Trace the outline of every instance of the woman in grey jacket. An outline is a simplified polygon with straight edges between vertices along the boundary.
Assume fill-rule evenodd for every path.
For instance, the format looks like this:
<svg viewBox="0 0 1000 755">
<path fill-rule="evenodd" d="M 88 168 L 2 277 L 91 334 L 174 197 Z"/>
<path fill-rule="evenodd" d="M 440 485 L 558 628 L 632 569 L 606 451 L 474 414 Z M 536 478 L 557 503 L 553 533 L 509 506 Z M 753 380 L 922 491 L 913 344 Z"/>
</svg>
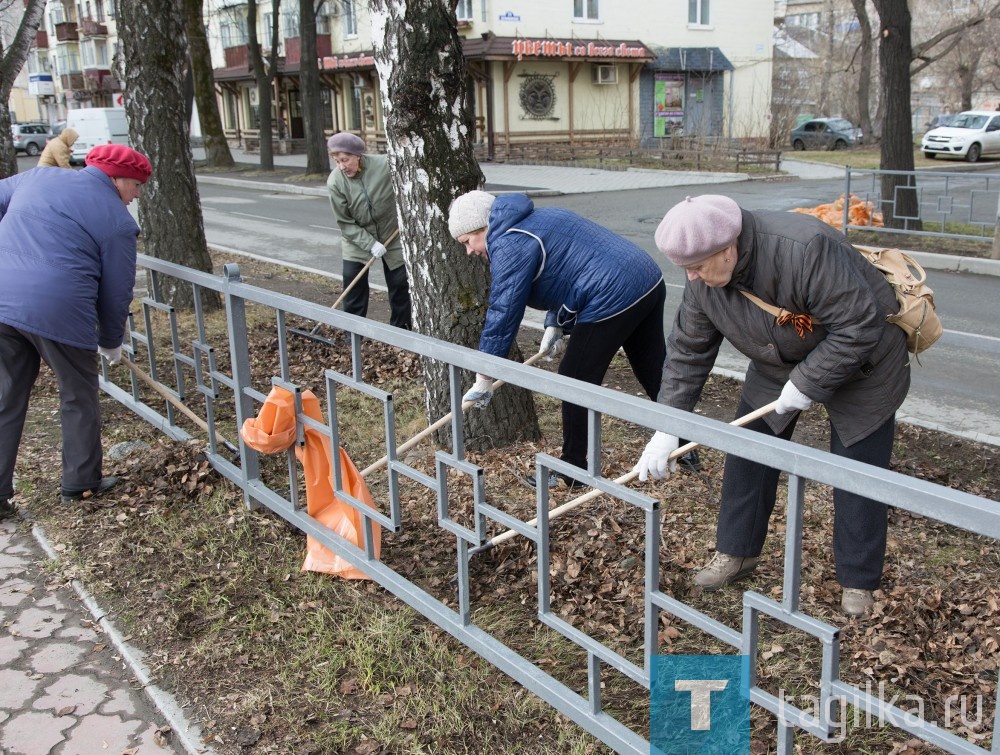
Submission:
<svg viewBox="0 0 1000 755">
<path fill-rule="evenodd" d="M 686 199 L 667 212 L 656 233 L 657 247 L 675 264 L 684 268 L 688 279 L 669 339 L 659 403 L 690 411 L 695 407 L 724 338 L 750 359 L 737 417 L 777 399 L 776 413 L 747 426 L 751 429 L 786 439 L 791 437 L 799 413 L 815 402 L 824 404 L 830 417 L 832 453 L 887 469 L 893 445 L 895 412 L 905 399 L 910 381 L 905 333 L 884 318 L 899 309 L 893 291 L 880 272 L 849 244 L 844 235 L 812 217 L 791 213 L 742 210 L 732 199 L 714 194 Z M 757 565 L 775 501 L 779 470 L 731 455 L 726 456 L 715 558 L 695 576 L 695 584 L 712 591 L 751 573 Z M 843 588 L 842 608 L 848 615 L 862 615 L 870 608 L 882 575 L 887 531 L 887 506 L 855 494 L 834 490 L 834 550 L 838 581 Z M 668 455 L 678 446 L 676 437 L 657 431 L 636 467 L 642 480 L 669 476 Z M 743 291 L 797 316 L 780 326 L 775 317 L 746 297 Z"/>
<path fill-rule="evenodd" d="M 398 219 L 394 193 L 386 157 L 382 155 L 366 155 L 364 140 L 346 131 L 331 136 L 327 143 L 329 155 L 334 158 L 337 168 L 332 171 L 327 182 L 331 205 L 342 236 L 341 246 L 343 279 L 345 287 L 362 274 L 362 278 L 344 299 L 344 311 L 363 317 L 367 315 L 369 299 L 368 273 L 364 265 L 373 256 L 382 260 L 390 304 L 390 325 L 411 330 L 411 301 L 401 242 L 398 236 Z"/>
</svg>

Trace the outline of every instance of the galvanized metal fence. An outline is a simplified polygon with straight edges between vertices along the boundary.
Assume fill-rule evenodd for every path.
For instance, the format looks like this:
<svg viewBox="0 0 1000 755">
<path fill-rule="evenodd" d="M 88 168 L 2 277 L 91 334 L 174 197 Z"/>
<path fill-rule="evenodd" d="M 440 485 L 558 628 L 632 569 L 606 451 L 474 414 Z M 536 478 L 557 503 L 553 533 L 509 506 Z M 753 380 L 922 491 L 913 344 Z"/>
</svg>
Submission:
<svg viewBox="0 0 1000 755">
<path fill-rule="evenodd" d="M 639 696 L 650 693 L 652 656 L 659 652 L 658 627 L 663 612 L 751 657 L 750 701 L 777 717 L 777 753 L 791 754 L 797 730 L 823 741 L 836 740 L 849 704 L 874 719 L 953 753 L 1000 753 L 1000 741 L 994 735 L 992 751 L 896 704 L 840 678 L 841 628 L 806 614 L 800 606 L 806 485 L 813 483 L 848 490 L 915 514 L 990 538 L 1000 538 L 1000 504 L 918 479 L 846 460 L 812 448 L 775 439 L 644 400 L 360 318 L 246 284 L 234 264 L 227 265 L 221 278 L 140 256 L 150 286 L 127 337 L 134 354 L 172 394 L 203 409 L 210 440 L 208 456 L 215 469 L 243 491 L 248 506 L 264 506 L 370 576 L 376 582 L 619 753 L 649 753 L 646 733 L 615 718 L 604 707 L 602 686 L 612 673 L 620 674 Z M 660 590 L 661 501 L 601 476 L 599 463 L 582 471 L 546 454 L 536 455 L 538 485 L 535 522 L 519 518 L 486 500 L 484 480 L 489 471 L 469 461 L 465 453 L 461 404 L 462 371 L 490 373 L 513 385 L 586 407 L 590 413 L 589 457 L 600 459 L 602 418 L 613 417 L 649 430 L 664 430 L 783 470 L 788 475 L 783 577 L 779 601 L 753 591 L 744 592 L 742 626 L 730 626 Z M 300 496 L 294 458 L 289 451 L 286 479 L 265 481 L 257 453 L 240 441 L 238 461 L 219 441 L 216 416 L 224 407 L 239 426 L 256 412 L 272 385 L 285 387 L 300 399 L 303 388 L 290 378 L 288 319 L 298 316 L 349 333 L 352 369 L 348 375 L 326 369 L 325 424 L 304 416 L 298 402 L 297 437 L 301 444 L 307 428 L 323 434 L 337 448 L 340 428 L 337 393 L 357 390 L 382 406 L 381 427 L 387 452 L 388 498 L 373 510 L 341 488 L 342 472 L 337 453 L 332 458 L 337 496 L 357 510 L 364 522 L 362 547 L 354 546 L 309 515 Z M 551 554 L 554 542 L 546 477 L 558 473 L 569 474 L 636 513 L 643 525 L 632 534 L 643 549 L 642 637 L 642 646 L 634 659 L 578 628 L 552 608 Z M 574 688 L 522 655 L 476 623 L 471 601 L 469 552 L 484 544 L 495 528 L 510 529 L 533 544 L 537 557 L 536 619 L 577 648 L 584 660 L 584 688 Z M 420 470 L 397 455 L 394 396 L 364 381 L 364 340 L 371 339 L 449 366 L 452 448 L 436 451 L 433 475 Z M 411 480 L 437 500 L 441 536 L 453 538 L 458 598 L 450 605 L 385 563 L 392 535 L 405 532 L 399 479 Z M 755 671 L 764 662 L 760 641 L 762 622 L 777 623 L 814 639 L 819 650 L 817 706 L 807 710 L 759 686 Z M 266 309 L 276 334 L 277 375 L 251 376 L 247 307 Z M 141 400 L 138 381 L 118 386 L 105 370 L 102 388 L 174 439 L 189 438 L 168 403 L 163 411 Z M 216 292 L 225 302 L 226 329 L 213 329 L 200 304 L 192 315 L 173 311 L 160 296 L 165 278 L 193 287 L 195 303 L 205 291 Z M 449 507 L 449 475 L 465 475 L 475 500 L 471 521 L 454 517 Z M 376 559 L 373 528 L 377 523 L 389 537 Z M 157 365 L 170 364 L 169 374 L 156 374 Z M 996 706 L 995 732 L 1000 724 L 1000 705 Z"/>
<path fill-rule="evenodd" d="M 856 196 L 887 217 L 895 217 L 902 225 L 897 228 L 850 224 L 849 203 L 844 202 L 843 227 L 849 230 L 863 230 L 882 233 L 987 241 L 993 238 L 1000 210 L 1000 174 L 979 172 L 899 171 L 860 169 L 846 166 L 844 196 Z M 899 178 L 890 195 L 884 195 L 882 188 L 882 177 L 894 176 Z"/>
</svg>

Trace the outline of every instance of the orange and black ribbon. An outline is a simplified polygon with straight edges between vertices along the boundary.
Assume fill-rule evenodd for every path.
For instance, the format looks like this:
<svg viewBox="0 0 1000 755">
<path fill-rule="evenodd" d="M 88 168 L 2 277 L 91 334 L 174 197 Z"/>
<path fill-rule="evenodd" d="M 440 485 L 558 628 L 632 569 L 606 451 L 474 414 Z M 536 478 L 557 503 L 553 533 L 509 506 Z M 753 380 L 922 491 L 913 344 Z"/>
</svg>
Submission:
<svg viewBox="0 0 1000 755">
<path fill-rule="evenodd" d="M 782 326 L 791 323 L 800 339 L 804 339 L 807 332 L 811 333 L 813 329 L 813 318 L 807 314 L 795 314 L 782 310 L 780 315 L 777 316 L 776 321 L 779 326 Z"/>
</svg>

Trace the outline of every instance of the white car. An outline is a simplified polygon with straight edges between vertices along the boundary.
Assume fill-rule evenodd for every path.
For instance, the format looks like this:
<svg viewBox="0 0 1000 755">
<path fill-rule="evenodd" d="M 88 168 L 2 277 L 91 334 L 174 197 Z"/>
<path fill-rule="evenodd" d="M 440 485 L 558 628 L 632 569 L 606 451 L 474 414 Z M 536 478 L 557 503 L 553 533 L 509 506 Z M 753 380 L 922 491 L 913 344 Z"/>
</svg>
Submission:
<svg viewBox="0 0 1000 755">
<path fill-rule="evenodd" d="M 992 155 L 1000 155 L 1000 112 L 992 111 L 965 111 L 956 116 L 954 121 L 949 125 L 931 129 L 923 136 L 921 148 L 925 156 L 932 159 L 939 155 L 960 157 L 969 162 L 977 162 L 981 156 Z"/>
</svg>

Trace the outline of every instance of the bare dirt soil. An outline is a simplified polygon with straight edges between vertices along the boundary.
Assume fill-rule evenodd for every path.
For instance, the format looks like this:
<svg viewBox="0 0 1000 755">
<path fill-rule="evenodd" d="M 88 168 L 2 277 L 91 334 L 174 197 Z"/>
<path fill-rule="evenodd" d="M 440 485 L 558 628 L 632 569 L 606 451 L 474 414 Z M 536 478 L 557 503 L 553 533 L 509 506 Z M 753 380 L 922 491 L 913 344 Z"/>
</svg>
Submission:
<svg viewBox="0 0 1000 755">
<path fill-rule="evenodd" d="M 211 469 L 198 442 L 173 443 L 109 398 L 103 401 L 106 449 L 122 440 L 146 440 L 150 450 L 105 465 L 123 481 L 107 495 L 68 509 L 57 505 L 59 455 L 56 392 L 46 370 L 35 390 L 18 466 L 19 504 L 58 543 L 63 555 L 52 580 L 81 579 L 144 651 L 159 682 L 170 688 L 204 729 L 206 741 L 222 753 L 588 753 L 608 750 L 378 587 L 300 571 L 303 537 L 273 513 L 246 511 L 240 492 Z M 843 619 L 830 553 L 831 518 L 829 490 L 808 490 L 802 610 L 842 628 L 842 677 L 855 684 L 891 678 L 889 691 L 930 701 L 926 717 L 942 719 L 947 692 L 985 696 L 979 721 L 950 725 L 953 730 L 989 748 L 1000 651 L 1000 550 L 995 541 L 892 510 L 885 578 L 873 616 L 860 621 Z M 634 537 L 642 518 L 610 502 L 599 501 L 554 526 L 553 605 L 565 619 L 633 659 L 641 650 L 642 543 Z M 646 491 L 664 500 L 661 589 L 728 624 L 741 626 L 741 589 L 700 596 L 689 584 L 690 574 L 711 552 L 723 456 L 705 451 L 702 472 L 678 474 Z M 513 541 L 474 561 L 472 598 L 476 620 L 568 684 L 583 690 L 587 675 L 578 653 L 546 635 L 534 616 L 536 554 L 528 543 Z M 1000 449 L 901 424 L 892 461 L 895 471 L 1000 501 Z M 454 539 L 441 539 L 433 499 L 414 485 L 406 499 L 407 530 L 383 541 L 383 560 L 453 606 Z M 534 496 L 517 484 L 539 451 L 558 454 L 558 410 L 546 406 L 542 442 L 474 454 L 470 460 L 490 470 L 489 493 L 527 520 Z M 767 667 L 760 678 L 771 687 L 806 694 L 816 682 L 818 647 L 803 635 L 765 622 L 760 635 Z M 802 753 L 936 752 L 893 730 L 853 731 L 843 743 L 823 745 L 805 736 Z M 309 299 L 330 303 L 338 294 L 326 283 L 242 261 L 245 279 Z M 776 511 L 762 564 L 747 586 L 780 600 L 784 522 Z M 419 364 L 371 343 L 372 383 L 390 387 L 419 382 Z M 606 475 L 624 474 L 641 454 L 645 434 L 613 426 L 605 436 Z M 664 616 L 658 638 L 663 652 L 725 652 L 678 620 Z M 307 382 L 345 358 L 336 349 L 294 338 L 292 359 Z M 724 421 L 732 421 L 740 387 L 735 380 L 712 378 L 697 411 Z M 649 702 L 635 697 L 635 687 L 611 680 L 605 695 L 614 713 L 641 730 Z M 829 432 L 821 410 L 803 415 L 795 439 L 825 449 Z M 753 753 L 768 753 L 775 729 L 770 716 L 753 715 Z M 637 394 L 639 389 L 625 363 L 616 359 L 605 385 Z M 273 353 L 272 334 L 255 329 L 250 353 Z M 407 461 L 433 474 L 432 448 Z M 375 295 L 371 317 L 386 320 L 384 296 Z M 530 354 L 538 334 L 520 337 Z"/>
</svg>

